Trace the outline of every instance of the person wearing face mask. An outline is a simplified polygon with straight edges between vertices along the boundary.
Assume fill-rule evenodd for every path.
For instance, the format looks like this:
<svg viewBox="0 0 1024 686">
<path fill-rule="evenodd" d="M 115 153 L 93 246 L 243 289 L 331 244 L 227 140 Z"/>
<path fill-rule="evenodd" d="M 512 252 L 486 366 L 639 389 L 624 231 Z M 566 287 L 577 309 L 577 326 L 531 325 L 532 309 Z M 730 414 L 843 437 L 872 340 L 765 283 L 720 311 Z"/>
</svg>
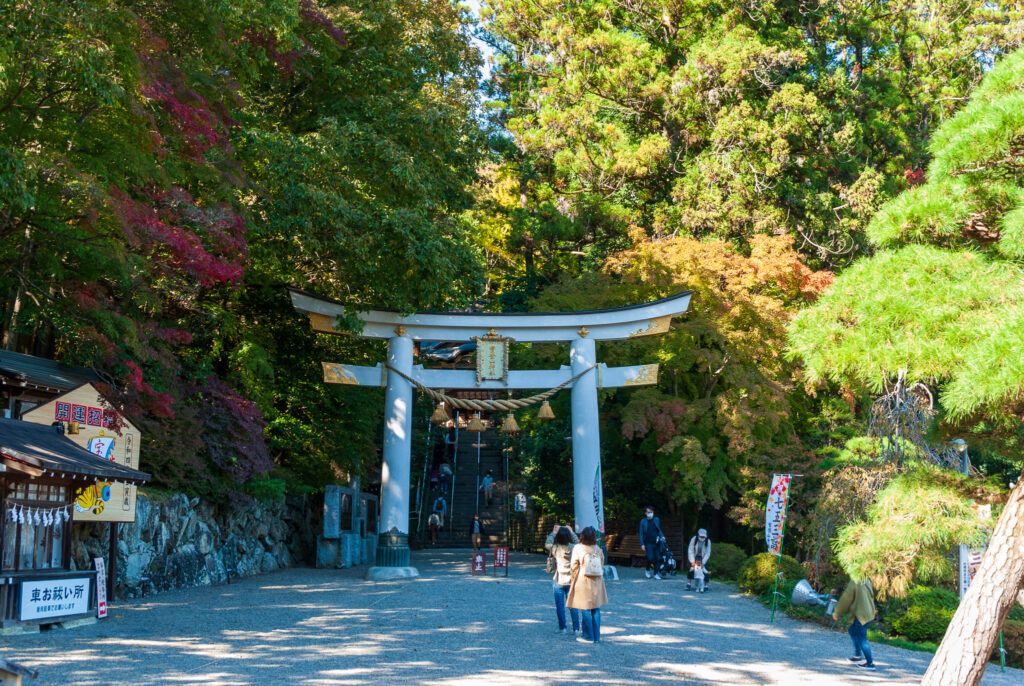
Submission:
<svg viewBox="0 0 1024 686">
<path fill-rule="evenodd" d="M 646 578 L 651 578 L 653 573 L 654 578 L 661 580 L 660 574 L 655 571 L 655 562 L 659 544 L 664 537 L 660 524 L 659 518 L 655 517 L 653 507 L 648 505 L 644 511 L 644 518 L 640 520 L 639 529 L 639 537 L 642 550 L 646 553 L 647 565 L 645 572 Z"/>
<path fill-rule="evenodd" d="M 690 568 L 686 590 L 691 590 L 694 580 L 694 564 L 696 560 L 700 560 L 702 569 L 704 573 L 705 584 L 699 589 L 702 592 L 707 590 L 706 584 L 709 578 L 707 571 L 707 562 L 710 556 L 711 544 L 707 536 L 707 531 L 702 528 L 698 532 L 691 540 L 688 547 L 688 559 L 690 564 Z"/>
</svg>

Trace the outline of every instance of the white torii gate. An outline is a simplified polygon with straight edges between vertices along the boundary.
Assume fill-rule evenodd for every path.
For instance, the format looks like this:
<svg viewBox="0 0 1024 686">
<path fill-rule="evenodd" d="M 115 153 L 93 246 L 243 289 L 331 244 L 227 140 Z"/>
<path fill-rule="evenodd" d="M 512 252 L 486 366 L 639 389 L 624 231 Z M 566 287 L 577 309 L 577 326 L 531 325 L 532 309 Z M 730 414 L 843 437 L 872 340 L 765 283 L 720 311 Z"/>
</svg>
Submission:
<svg viewBox="0 0 1024 686">
<path fill-rule="evenodd" d="M 575 521 L 580 527 L 593 526 L 603 531 L 604 520 L 597 389 L 649 385 L 657 382 L 658 364 L 610 368 L 597 362 L 595 341 L 625 339 L 667 333 L 672 317 L 686 312 L 692 291 L 648 303 L 613 309 L 554 313 L 490 313 L 426 312 L 404 315 L 393 311 L 373 310 L 355 314 L 365 324 L 360 336 L 388 340 L 387 365 L 430 389 L 524 390 L 552 388 L 584 373 L 571 384 L 573 477 Z M 400 374 L 389 373 L 382 363 L 369 367 L 323 362 L 325 383 L 386 387 L 382 477 L 378 533 L 388 537 L 378 548 L 375 567 L 370 568 L 368 578 L 380 580 L 415 576 L 419 573 L 411 565 L 408 545 L 413 385 Z M 570 342 L 570 364 L 555 370 L 508 371 L 506 380 L 485 380 L 478 383 L 475 370 L 427 369 L 413 363 L 413 341 L 468 341 L 480 336 L 497 334 L 521 342 Z M 294 308 L 308 314 L 311 327 L 319 333 L 340 334 L 334 323 L 345 314 L 342 304 L 295 289 L 289 289 Z"/>
</svg>

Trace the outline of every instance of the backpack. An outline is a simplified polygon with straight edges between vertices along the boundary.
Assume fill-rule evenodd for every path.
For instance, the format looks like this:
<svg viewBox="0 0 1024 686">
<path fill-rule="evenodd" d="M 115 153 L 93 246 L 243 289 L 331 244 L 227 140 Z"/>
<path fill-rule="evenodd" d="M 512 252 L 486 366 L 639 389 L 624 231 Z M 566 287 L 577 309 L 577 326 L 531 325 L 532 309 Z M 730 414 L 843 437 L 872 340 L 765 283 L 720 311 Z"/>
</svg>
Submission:
<svg viewBox="0 0 1024 686">
<path fill-rule="evenodd" d="M 603 577 L 604 570 L 600 553 L 596 552 L 587 552 L 583 558 L 583 572 L 585 576 L 599 578 Z"/>
</svg>

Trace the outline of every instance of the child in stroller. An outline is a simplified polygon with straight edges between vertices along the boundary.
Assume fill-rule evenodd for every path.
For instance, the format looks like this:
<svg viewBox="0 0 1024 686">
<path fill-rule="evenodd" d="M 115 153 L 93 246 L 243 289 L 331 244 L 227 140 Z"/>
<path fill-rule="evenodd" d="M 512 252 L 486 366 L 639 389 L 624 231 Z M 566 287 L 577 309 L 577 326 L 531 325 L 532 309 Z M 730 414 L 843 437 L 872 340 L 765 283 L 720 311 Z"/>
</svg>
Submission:
<svg viewBox="0 0 1024 686">
<path fill-rule="evenodd" d="M 677 565 L 673 555 L 667 544 L 665 537 L 660 537 L 658 541 L 658 548 L 655 558 L 655 571 L 662 577 L 676 574 L 677 570 Z"/>
</svg>

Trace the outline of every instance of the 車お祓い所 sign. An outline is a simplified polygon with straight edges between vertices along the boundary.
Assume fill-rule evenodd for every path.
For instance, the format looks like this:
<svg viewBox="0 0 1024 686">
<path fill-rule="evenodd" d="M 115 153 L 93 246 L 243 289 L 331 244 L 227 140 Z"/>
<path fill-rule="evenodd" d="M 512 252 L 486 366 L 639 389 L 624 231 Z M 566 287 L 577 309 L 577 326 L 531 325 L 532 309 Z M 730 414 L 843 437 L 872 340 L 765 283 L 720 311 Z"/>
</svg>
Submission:
<svg viewBox="0 0 1024 686">
<path fill-rule="evenodd" d="M 57 579 L 33 581 L 23 581 L 21 585 L 20 613 L 19 619 L 23 621 L 36 619 L 83 614 L 88 613 L 90 586 L 90 577 Z"/>
</svg>

